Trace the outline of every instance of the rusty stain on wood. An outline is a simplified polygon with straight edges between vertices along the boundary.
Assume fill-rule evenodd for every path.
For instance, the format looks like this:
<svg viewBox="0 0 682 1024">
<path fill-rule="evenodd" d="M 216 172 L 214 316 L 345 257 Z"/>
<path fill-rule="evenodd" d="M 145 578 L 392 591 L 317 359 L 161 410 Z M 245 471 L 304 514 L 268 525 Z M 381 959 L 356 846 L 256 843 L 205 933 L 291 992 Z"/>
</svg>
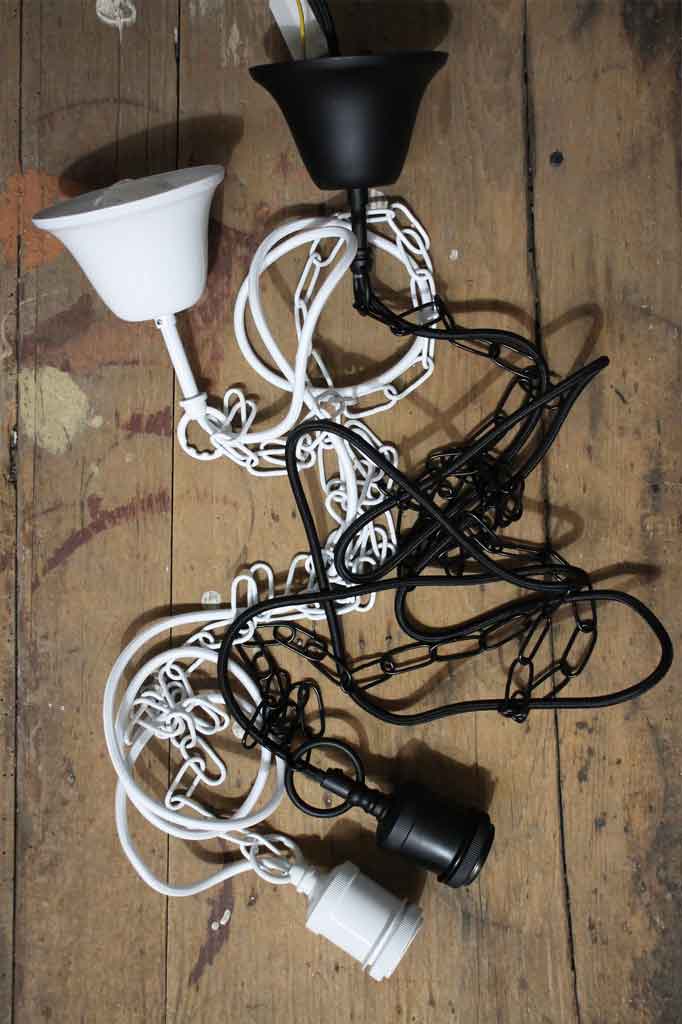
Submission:
<svg viewBox="0 0 682 1024">
<path fill-rule="evenodd" d="M 172 407 L 168 405 L 162 409 L 146 415 L 135 413 L 122 424 L 122 429 L 133 434 L 150 434 L 165 437 L 171 437 L 173 426 L 173 416 Z"/>
<path fill-rule="evenodd" d="M 22 251 L 22 271 L 27 272 L 54 261 L 63 255 L 63 246 L 52 236 L 34 227 L 30 220 L 39 210 L 62 199 L 78 194 L 82 189 L 74 183 L 62 181 L 56 176 L 30 169 L 25 172 L 12 174 L 6 180 L 5 187 L 0 193 L 0 246 L 5 264 L 11 264 L 16 260 L 17 238 L 21 237 Z"/>
<path fill-rule="evenodd" d="M 168 514 L 171 506 L 169 490 L 163 489 L 155 493 L 136 497 L 128 502 L 112 508 L 102 509 L 102 497 L 89 495 L 88 506 L 91 517 L 90 522 L 80 529 L 73 531 L 47 559 L 43 575 L 50 573 L 59 567 L 80 548 L 89 543 L 100 534 L 121 525 L 137 521 L 140 516 L 156 516 Z"/>
</svg>

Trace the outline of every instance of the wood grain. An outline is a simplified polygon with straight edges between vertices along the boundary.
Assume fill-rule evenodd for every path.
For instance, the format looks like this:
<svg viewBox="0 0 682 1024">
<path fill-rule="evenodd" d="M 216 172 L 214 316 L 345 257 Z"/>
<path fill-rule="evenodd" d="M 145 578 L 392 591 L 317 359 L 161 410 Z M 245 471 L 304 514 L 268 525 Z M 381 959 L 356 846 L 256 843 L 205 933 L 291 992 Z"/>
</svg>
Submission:
<svg viewBox="0 0 682 1024">
<path fill-rule="evenodd" d="M 547 342 L 551 363 L 564 373 L 574 359 L 605 353 L 613 362 L 575 409 L 550 460 L 551 500 L 569 504 L 583 521 L 580 537 L 565 553 L 587 569 L 603 570 L 604 586 L 623 586 L 650 603 L 679 642 L 681 437 L 679 406 L 681 333 L 680 210 L 680 3 L 539 3 L 528 4 L 536 153 L 535 195 L 540 293 L 544 323 L 570 318 Z M 565 812 L 566 851 L 580 1018 L 585 1024 L 651 1022 L 669 1024 L 680 1019 L 682 992 L 675 951 L 680 944 L 680 828 L 682 821 L 679 756 L 682 722 L 675 694 L 679 668 L 658 689 L 631 705 L 591 715 L 566 714 L 560 722 L 562 795 Z M 629 685 L 654 663 L 654 644 L 630 615 L 604 613 L 597 657 L 589 671 L 592 692 Z M 585 351 L 591 316 L 568 317 L 580 307 L 596 310 L 603 325 L 592 352 Z"/>
<path fill-rule="evenodd" d="M 209 288 L 180 324 L 194 367 L 214 396 L 236 382 L 256 394 L 273 422 L 284 404 L 241 360 L 230 325 L 233 300 L 261 237 L 290 215 L 343 206 L 344 196 L 319 193 L 310 182 L 276 105 L 248 76 L 248 65 L 285 57 L 265 4 L 220 0 L 142 0 L 135 25 L 120 34 L 96 21 L 94 0 L 0 2 L 0 423 L 0 577 L 3 595 L 0 740 L 8 770 L 0 779 L 0 1020 L 111 1022 L 299 1022 L 372 1020 L 402 1024 L 678 1024 L 682 1003 L 674 957 L 680 941 L 680 722 L 671 681 L 635 705 L 595 715 L 535 716 L 527 727 L 486 716 L 402 732 L 358 716 L 333 693 L 329 731 L 357 743 L 375 785 L 413 776 L 445 794 L 488 804 L 498 830 L 497 846 L 477 886 L 455 893 L 377 850 L 367 821 L 352 814 L 326 828 L 284 804 L 273 824 L 299 839 L 309 859 L 330 866 L 348 857 L 387 887 L 422 904 L 426 925 L 393 980 L 376 985 L 342 954 L 305 931 L 303 897 L 244 876 L 203 896 L 167 902 L 146 888 L 125 861 L 113 829 L 113 778 L 101 731 L 101 687 L 114 657 L 143 620 L 198 601 L 209 588 L 226 596 L 234 573 L 258 557 L 282 570 L 305 541 L 285 480 L 254 480 L 230 463 L 197 465 L 172 440 L 177 392 L 154 329 L 115 321 L 57 242 L 31 228 L 30 215 L 57 197 L 162 168 L 217 161 L 227 168 L 211 220 Z M 451 58 L 426 95 L 403 176 L 392 193 L 405 198 L 430 231 L 439 285 L 463 322 L 507 326 L 530 336 L 537 317 L 551 365 L 562 373 L 596 353 L 609 353 L 613 364 L 571 414 L 547 470 L 531 480 L 523 535 L 541 538 L 548 496 L 554 534 L 575 533 L 568 557 L 644 597 L 677 633 L 680 463 L 680 2 L 546 0 L 336 0 L 341 39 L 348 49 L 420 47 L 447 49 Z M 414 468 L 435 444 L 466 434 L 488 412 L 503 381 L 483 363 L 441 348 L 435 376 L 421 391 L 371 423 L 381 437 L 401 445 L 403 467 Z M 368 371 L 394 353 L 395 338 L 351 314 L 348 280 L 333 297 L 320 324 L 321 347 L 339 381 Z M 630 619 L 606 613 L 591 679 L 613 689 L 651 663 L 651 645 Z M 172 843 L 135 823 L 135 840 L 152 868 L 178 883 L 210 871 L 225 851 Z M 495 659 L 435 678 L 437 700 L 500 692 L 502 667 Z M 349 650 L 372 651 L 399 640 L 387 599 L 370 615 L 346 620 Z M 294 344 L 287 296 L 302 264 L 294 255 L 265 284 L 266 308 L 290 353 Z M 433 599 L 427 612 L 458 620 L 497 595 Z M 14 709 L 15 507 L 18 511 L 18 701 Z M 19 353 L 18 500 L 9 443 L 16 413 L 15 336 Z M 228 793 L 236 795 L 251 779 L 251 758 L 237 751 Z M 12 764 L 15 724 L 17 740 L 16 880 Z M 380 279 L 400 289 L 401 277 L 381 262 Z M 211 928 L 231 908 L 228 927 Z"/>
<path fill-rule="evenodd" d="M 24 3 L 22 78 L 22 171 L 25 199 L 21 248 L 19 470 L 20 515 L 19 584 L 18 830 L 17 835 L 15 1020 L 104 1021 L 158 1020 L 164 1001 L 165 908 L 123 862 L 113 826 L 113 778 L 101 730 L 102 683 L 134 620 L 169 600 L 171 486 L 170 425 L 157 434 L 144 431 L 146 419 L 170 408 L 173 383 L 153 328 L 119 323 L 104 307 L 67 253 L 30 228 L 30 215 L 57 195 L 109 183 L 122 175 L 167 167 L 175 154 L 175 69 L 173 43 L 173 4 L 144 3 L 134 32 L 123 36 L 98 22 L 92 3 L 54 4 Z M 149 862 L 165 872 L 165 841 L 146 833 L 140 840 Z"/>
<path fill-rule="evenodd" d="M 0 66 L 2 70 L 0 93 L 0 277 L 0 678 L 0 757 L 3 765 L 0 774 L 0 1022 L 11 1020 L 13 977 L 14 887 L 16 692 L 16 490 L 15 467 L 16 437 L 16 353 L 15 349 L 19 234 L 17 197 L 11 186 L 17 177 L 19 137 L 19 16 L 14 4 L 0 2 L 0 22 L 4 25 L 0 37 Z"/>
<path fill-rule="evenodd" d="M 384 785 L 410 774 L 449 792 L 465 789 L 469 799 L 484 800 L 494 788 L 491 810 L 504 840 L 477 887 L 455 894 L 375 851 L 368 824 L 355 815 L 332 826 L 323 845 L 321 826 L 283 805 L 276 826 L 300 837 L 310 855 L 331 864 L 346 856 L 355 860 L 386 885 L 422 901 L 426 927 L 391 984 L 375 985 L 341 954 L 303 930 L 305 907 L 297 895 L 242 878 L 203 898 L 170 904 L 168 947 L 168 1019 L 214 1021 L 235 1013 L 250 1021 L 339 1019 L 490 1021 L 573 1021 L 573 999 L 562 889 L 554 730 L 549 719 L 520 730 L 497 718 L 443 723 L 405 733 L 364 718 L 351 727 L 347 704 L 328 693 L 330 706 L 346 717 L 333 719 L 329 731 L 353 738 L 365 752 L 373 779 Z M 451 52 L 449 65 L 429 90 L 403 177 L 392 193 L 404 196 L 431 231 L 438 277 L 466 321 L 529 328 L 534 300 L 527 265 L 522 4 L 484 8 L 470 4 L 444 6 L 401 5 L 402 45 L 436 44 Z M 320 195 L 308 180 L 279 112 L 267 94 L 248 79 L 247 67 L 277 54 L 264 11 L 235 3 L 187 6 L 181 29 L 180 162 L 230 158 L 213 229 L 215 253 L 207 294 L 182 325 L 210 391 L 220 393 L 229 383 L 243 382 L 277 411 L 282 399 L 266 391 L 241 360 L 230 327 L 229 307 L 262 234 L 290 213 L 344 201 L 342 196 Z M 305 541 L 284 480 L 255 481 L 228 463 L 212 468 L 179 458 L 175 462 L 173 601 L 195 603 L 206 588 L 225 594 L 234 572 L 259 556 L 281 570 Z M 441 349 L 436 375 L 424 390 L 372 424 L 381 436 L 400 442 L 407 467 L 414 467 L 435 444 L 463 433 L 480 421 L 501 387 L 501 377 L 468 357 Z M 396 343 L 383 329 L 349 316 L 350 286 L 345 282 L 322 321 L 323 350 L 341 378 L 368 369 L 390 354 Z M 347 622 L 349 649 L 380 650 L 392 630 L 389 602 L 380 601 L 374 614 Z M 438 696 L 451 697 L 462 688 L 500 690 L 499 665 L 492 662 L 478 670 L 442 678 Z M 208 868 L 184 849 L 171 848 L 171 878 L 187 879 Z M 275 280 L 265 293 L 273 324 L 287 324 L 290 314 Z M 525 528 L 542 535 L 541 503 L 537 502 Z M 229 928 L 211 930 L 227 906 L 233 910 Z M 473 609 L 474 597 L 449 610 L 454 619 Z M 292 259 L 282 273 L 290 286 L 298 262 Z M 533 774 L 549 783 L 529 790 L 526 779 Z M 542 886 L 533 885 L 529 863 L 544 877 Z M 391 267 L 380 266 L 381 275 L 391 281 Z M 545 913 L 548 899 L 557 910 L 551 918 Z"/>
</svg>

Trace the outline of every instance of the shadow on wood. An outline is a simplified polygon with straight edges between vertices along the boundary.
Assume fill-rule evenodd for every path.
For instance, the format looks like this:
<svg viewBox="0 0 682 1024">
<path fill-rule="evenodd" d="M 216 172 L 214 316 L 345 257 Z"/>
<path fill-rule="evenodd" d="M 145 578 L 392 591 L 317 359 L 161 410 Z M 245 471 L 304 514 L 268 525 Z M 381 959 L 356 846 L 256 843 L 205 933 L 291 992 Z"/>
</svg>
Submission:
<svg viewBox="0 0 682 1024">
<path fill-rule="evenodd" d="M 176 125 L 157 125 L 146 132 L 136 133 L 118 140 L 113 139 L 104 146 L 83 155 L 63 169 L 59 178 L 60 189 L 65 195 L 74 196 L 84 191 L 107 187 L 121 179 L 139 177 L 175 168 L 157 166 L 153 156 L 171 131 L 184 139 L 182 151 L 188 154 L 184 162 L 185 167 L 214 163 L 226 166 L 244 134 L 243 118 L 237 116 L 211 115 L 183 121 L 176 129 Z"/>
</svg>

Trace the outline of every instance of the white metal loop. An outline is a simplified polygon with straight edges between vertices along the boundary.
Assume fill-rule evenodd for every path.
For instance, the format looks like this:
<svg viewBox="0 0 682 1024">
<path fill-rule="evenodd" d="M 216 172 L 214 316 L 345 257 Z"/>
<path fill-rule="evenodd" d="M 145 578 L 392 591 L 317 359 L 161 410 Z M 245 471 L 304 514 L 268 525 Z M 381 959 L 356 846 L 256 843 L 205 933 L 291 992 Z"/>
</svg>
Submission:
<svg viewBox="0 0 682 1024">
<path fill-rule="evenodd" d="M 229 729 L 239 738 L 242 731 L 231 722 L 220 693 L 195 686 L 205 667 L 217 663 L 220 633 L 246 608 L 276 595 L 275 574 L 270 566 L 259 561 L 233 578 L 228 606 L 175 615 L 147 627 L 123 651 L 112 668 L 105 690 L 103 712 L 106 743 L 117 776 L 116 823 L 123 849 L 140 876 L 159 892 L 172 896 L 197 893 L 249 869 L 273 884 L 285 884 L 291 865 L 304 863 L 296 843 L 281 835 L 262 836 L 252 828 L 275 812 L 284 794 L 284 764 L 263 748 L 253 752 L 259 763 L 251 788 L 232 815 L 217 814 L 208 804 L 209 794 L 224 785 L 229 775 L 225 758 L 213 742 Z M 180 445 L 191 457 L 208 462 L 225 456 L 256 477 L 286 474 L 285 446 L 287 434 L 296 424 L 323 417 L 347 425 L 397 466 L 397 448 L 382 442 L 368 426 L 369 417 L 394 406 L 428 379 L 434 368 L 434 341 L 415 337 L 392 365 L 370 380 L 338 387 L 315 344 L 316 327 L 324 307 L 355 256 L 357 245 L 347 215 L 297 221 L 273 231 L 259 247 L 235 303 L 234 326 L 238 346 L 250 365 L 268 383 L 290 394 L 289 407 L 281 422 L 270 428 L 256 430 L 257 406 L 238 386 L 226 389 L 221 410 L 209 407 L 204 393 L 198 395 L 173 317 L 158 321 L 174 366 L 183 370 L 183 412 L 177 430 Z M 333 434 L 317 431 L 299 437 L 296 449 L 298 468 L 315 470 L 332 527 L 322 550 L 330 584 L 342 584 L 334 566 L 334 549 L 343 528 L 384 499 L 392 484 L 372 462 Z M 216 837 L 232 843 L 242 856 L 207 878 L 188 885 L 171 885 L 154 875 L 133 844 L 127 818 L 130 803 L 151 825 L 176 838 L 198 841 Z M 369 213 L 369 244 L 400 262 L 408 277 L 412 303 L 431 302 L 435 293 L 428 234 L 403 203 L 373 205 Z M 293 363 L 286 359 L 268 323 L 262 304 L 261 278 L 280 258 L 307 246 L 307 256 L 293 296 L 292 313 L 298 346 Z M 297 593 L 315 591 L 317 584 L 312 558 L 306 551 L 291 558 L 283 590 L 291 603 L 252 618 L 235 642 L 248 643 L 259 625 L 286 620 L 320 621 L 326 614 L 317 603 L 297 600 Z M 368 572 L 393 555 L 397 544 L 394 520 L 389 513 L 365 526 L 351 544 L 346 560 L 355 572 Z M 175 755 L 173 775 L 162 800 L 146 791 L 135 770 L 136 762 L 150 742 L 167 743 Z M 197 628 L 189 640 L 147 658 L 124 687 L 123 681 L 142 648 L 162 633 L 186 626 Z M 228 669 L 242 688 L 244 710 L 255 714 L 261 693 L 241 663 L 231 660 Z M 376 601 L 374 593 L 335 602 L 339 614 L 368 611 Z M 272 364 L 265 363 L 256 352 L 247 331 L 247 312 Z M 206 432 L 210 447 L 201 452 L 187 435 L 191 424 Z M 322 384 L 312 384 L 310 374 L 315 370 Z"/>
</svg>

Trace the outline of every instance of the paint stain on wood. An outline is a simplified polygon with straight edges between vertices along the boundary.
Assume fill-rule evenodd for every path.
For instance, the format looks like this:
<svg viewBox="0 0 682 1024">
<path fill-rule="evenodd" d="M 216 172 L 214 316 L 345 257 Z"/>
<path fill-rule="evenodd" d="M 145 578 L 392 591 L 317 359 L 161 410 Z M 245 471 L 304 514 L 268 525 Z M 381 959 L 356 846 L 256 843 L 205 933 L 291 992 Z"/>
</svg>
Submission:
<svg viewBox="0 0 682 1024">
<path fill-rule="evenodd" d="M 220 18 L 221 46 L 221 67 L 226 68 L 232 66 L 236 67 L 240 65 L 244 49 L 244 45 L 238 24 L 236 20 L 232 23 L 229 33 L 226 33 L 225 18 Z"/>
<path fill-rule="evenodd" d="M 21 261 L 22 271 L 30 271 L 56 260 L 64 250 L 60 242 L 51 235 L 32 226 L 32 217 L 40 210 L 60 200 L 80 193 L 83 189 L 75 183 L 63 181 L 56 176 L 33 170 L 29 170 L 22 174 L 18 173 L 9 176 L 0 195 L 0 252 L 3 264 L 12 265 L 16 263 L 17 251 L 17 238 L 21 236 Z"/>
<path fill-rule="evenodd" d="M 200 948 L 196 961 L 189 974 L 188 983 L 194 986 L 198 985 L 206 969 L 210 967 L 227 942 L 231 925 L 231 920 L 234 909 L 234 895 L 232 879 L 227 879 L 221 886 L 217 894 L 210 902 L 206 939 Z M 224 918 L 229 910 L 229 918 L 226 924 L 216 929 L 212 927 L 213 923 Z"/>
<path fill-rule="evenodd" d="M 96 0 L 96 15 L 105 25 L 117 28 L 122 39 L 123 28 L 134 25 L 137 18 L 137 13 L 135 5 L 131 0 Z"/>
<path fill-rule="evenodd" d="M 79 549 L 110 529 L 147 515 L 168 515 L 171 507 L 170 495 L 167 489 L 162 489 L 157 492 L 132 498 L 129 502 L 109 509 L 101 509 L 101 498 L 91 495 L 88 500 L 88 508 L 91 518 L 87 525 L 72 532 L 48 559 L 43 575 L 46 575 L 63 564 Z"/>
<path fill-rule="evenodd" d="M 172 434 L 173 418 L 171 406 L 167 406 L 156 412 L 145 415 L 139 412 L 135 413 L 122 425 L 124 430 L 135 435 L 152 435 L 164 437 L 168 437 Z"/>
<path fill-rule="evenodd" d="M 69 450 L 76 435 L 88 425 L 96 425 L 98 420 L 90 418 L 90 399 L 68 374 L 54 367 L 43 366 L 34 371 L 30 369 L 22 369 L 19 375 L 20 423 L 25 434 L 41 448 L 53 454 L 61 454 Z"/>
</svg>

